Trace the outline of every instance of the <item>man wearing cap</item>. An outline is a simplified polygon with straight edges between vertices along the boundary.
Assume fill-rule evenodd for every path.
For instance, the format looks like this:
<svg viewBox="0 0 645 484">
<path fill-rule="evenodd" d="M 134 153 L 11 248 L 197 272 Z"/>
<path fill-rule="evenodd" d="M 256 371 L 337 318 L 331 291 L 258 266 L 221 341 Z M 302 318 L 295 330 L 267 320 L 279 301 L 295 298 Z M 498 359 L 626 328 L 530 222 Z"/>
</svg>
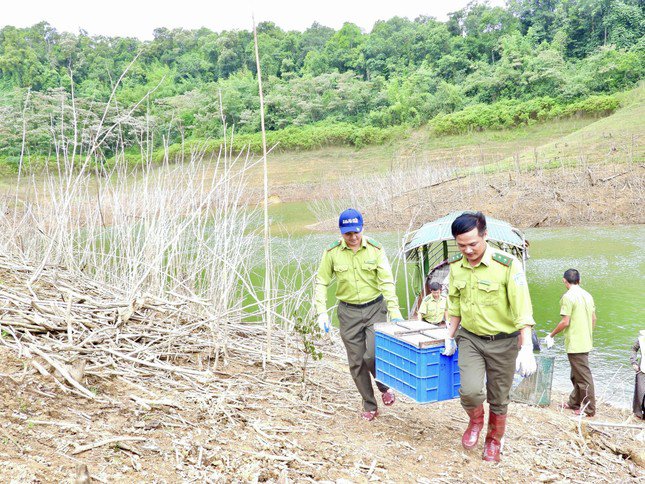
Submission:
<svg viewBox="0 0 645 484">
<path fill-rule="evenodd" d="M 327 312 L 327 290 L 333 278 L 336 277 L 336 297 L 339 302 L 337 312 L 340 325 L 340 334 L 346 349 L 351 374 L 363 401 L 362 417 L 371 422 L 377 415 L 377 403 L 373 391 L 371 375 L 375 376 L 375 337 L 373 323 L 386 321 L 388 312 L 392 321 L 402 321 L 391 268 L 381 244 L 363 234 L 363 217 L 356 209 L 347 209 L 339 215 L 339 226 L 342 238 L 328 246 L 324 253 L 316 276 L 315 295 L 315 305 L 318 323 L 322 331 L 329 331 L 330 321 Z M 395 400 L 394 392 L 380 382 L 376 382 L 385 405 L 392 405 Z"/>
<path fill-rule="evenodd" d="M 485 216 L 480 212 L 465 212 L 454 220 L 450 229 L 460 252 L 450 258 L 449 289 L 449 322 L 444 354 L 451 355 L 459 348 L 459 363 L 461 383 L 460 394 L 461 403 L 469 417 L 469 424 L 462 438 L 462 446 L 468 450 L 475 448 L 484 423 L 484 399 L 489 402 L 489 418 L 482 459 L 488 461 L 499 461 L 505 431 L 507 408 L 510 400 L 509 395 L 515 370 L 523 376 L 529 376 L 536 371 L 531 332 L 534 323 L 528 287 L 521 263 L 513 255 L 492 248 L 487 242 L 487 228 Z"/>
</svg>

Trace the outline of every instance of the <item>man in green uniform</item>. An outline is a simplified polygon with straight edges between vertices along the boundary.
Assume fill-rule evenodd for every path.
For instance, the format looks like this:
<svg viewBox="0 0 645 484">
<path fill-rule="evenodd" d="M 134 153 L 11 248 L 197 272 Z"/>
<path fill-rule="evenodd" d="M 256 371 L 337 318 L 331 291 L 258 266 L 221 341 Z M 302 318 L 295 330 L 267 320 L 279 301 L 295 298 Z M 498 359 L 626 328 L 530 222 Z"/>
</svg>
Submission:
<svg viewBox="0 0 645 484">
<path fill-rule="evenodd" d="M 475 447 L 484 423 L 484 399 L 489 403 L 489 419 L 483 455 L 485 461 L 499 461 L 505 429 L 509 394 L 515 370 L 525 377 L 535 372 L 536 366 L 531 337 L 531 330 L 534 323 L 529 292 L 522 264 L 510 254 L 493 248 L 486 243 L 487 229 L 485 216 L 480 212 L 465 212 L 454 220 L 451 229 L 460 253 L 450 258 L 449 291 L 449 321 L 445 355 L 453 355 L 458 345 L 461 383 L 460 393 L 461 403 L 469 417 L 469 424 L 462 438 L 462 445 L 469 450 Z M 522 347 L 518 351 L 518 337 Z"/>
<path fill-rule="evenodd" d="M 362 417 L 370 422 L 377 416 L 377 403 L 373 391 L 371 375 L 375 375 L 375 344 L 374 323 L 386 321 L 388 312 L 392 321 L 402 321 L 391 268 L 381 245 L 373 239 L 363 235 L 363 217 L 357 210 L 349 209 L 340 214 L 339 225 L 342 236 L 341 240 L 334 242 L 325 250 L 316 276 L 315 297 L 315 305 L 320 329 L 328 332 L 330 323 L 327 311 L 327 289 L 333 278 L 336 277 L 336 297 L 339 301 L 337 313 L 340 325 L 340 334 L 346 349 L 351 374 L 363 401 Z M 392 405 L 395 400 L 394 392 L 380 382 L 375 382 L 382 395 L 382 400 L 385 405 Z"/>
<path fill-rule="evenodd" d="M 593 298 L 589 293 L 580 287 L 580 273 L 575 269 L 570 269 L 564 272 L 563 281 L 567 289 L 560 302 L 560 313 L 562 319 L 552 332 L 545 338 L 547 347 L 552 347 L 554 343 L 553 337 L 560 332 L 564 332 L 566 349 L 571 368 L 571 380 L 573 384 L 573 390 L 563 408 L 572 409 L 578 416 L 584 412 L 589 417 L 595 415 L 595 393 L 593 380 L 588 357 L 593 345 L 593 332 L 596 321 L 595 306 Z"/>
<path fill-rule="evenodd" d="M 417 312 L 420 320 L 422 320 L 434 324 L 440 324 L 447 320 L 447 299 L 441 295 L 441 284 L 434 282 L 429 285 L 430 292 L 422 301 Z"/>
</svg>

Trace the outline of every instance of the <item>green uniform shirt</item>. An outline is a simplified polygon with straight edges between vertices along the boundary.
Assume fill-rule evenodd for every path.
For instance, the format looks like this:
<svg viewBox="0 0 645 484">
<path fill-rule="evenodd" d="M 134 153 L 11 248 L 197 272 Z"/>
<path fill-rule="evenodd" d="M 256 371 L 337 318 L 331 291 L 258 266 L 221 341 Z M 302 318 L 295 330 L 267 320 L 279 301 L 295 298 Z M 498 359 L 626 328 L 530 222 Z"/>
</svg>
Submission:
<svg viewBox="0 0 645 484">
<path fill-rule="evenodd" d="M 450 316 L 461 317 L 461 325 L 467 330 L 478 335 L 492 335 L 500 333 L 512 333 L 528 325 L 534 325 L 530 296 L 526 279 L 520 262 L 513 256 L 505 252 L 494 249 L 488 245 L 481 261 L 474 267 L 460 254 L 451 258 L 449 281 L 449 304 L 448 311 Z"/>
<path fill-rule="evenodd" d="M 563 316 L 570 316 L 569 326 L 563 330 L 565 338 L 565 346 L 567 353 L 587 353 L 592 349 L 593 343 L 593 315 L 595 311 L 594 301 L 592 296 L 578 285 L 571 285 L 569 289 L 562 297 L 560 303 L 560 314 Z"/>
<path fill-rule="evenodd" d="M 343 239 L 331 245 L 324 253 L 316 276 L 315 297 L 316 313 L 320 314 L 327 310 L 327 288 L 335 276 L 337 280 L 336 298 L 341 301 L 352 304 L 362 304 L 372 301 L 382 294 L 387 304 L 387 308 L 391 319 L 402 319 L 396 294 L 393 275 L 387 258 L 381 245 L 373 239 L 363 236 L 360 248 L 355 253 L 347 245 Z"/>
<path fill-rule="evenodd" d="M 435 300 L 432 294 L 428 294 L 422 301 L 419 307 L 418 312 L 426 322 L 437 323 L 443 321 L 445 312 L 447 305 L 447 298 L 441 295 L 438 300 Z"/>
</svg>

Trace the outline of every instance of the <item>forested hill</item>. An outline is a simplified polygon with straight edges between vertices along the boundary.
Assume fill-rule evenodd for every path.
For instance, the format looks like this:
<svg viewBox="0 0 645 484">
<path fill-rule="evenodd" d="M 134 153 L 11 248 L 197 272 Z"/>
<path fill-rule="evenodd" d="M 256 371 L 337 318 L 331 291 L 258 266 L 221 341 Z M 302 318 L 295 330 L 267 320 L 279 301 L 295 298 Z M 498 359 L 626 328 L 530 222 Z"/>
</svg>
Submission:
<svg viewBox="0 0 645 484">
<path fill-rule="evenodd" d="M 425 16 L 411 20 L 397 17 L 376 23 L 369 33 L 348 22 L 338 31 L 315 23 L 304 32 L 285 31 L 269 21 L 257 26 L 265 92 L 268 130 L 287 130 L 297 147 L 307 147 L 305 139 L 316 139 L 315 131 L 325 130 L 330 141 L 359 143 L 382 140 L 393 126 L 417 126 L 431 121 L 438 130 L 457 132 L 464 129 L 503 126 L 571 113 L 612 111 L 617 103 L 605 96 L 633 86 L 645 73 L 645 7 L 640 0 L 509 0 L 505 8 L 476 3 L 451 14 L 445 23 Z M 108 156 L 116 149 L 136 145 L 144 130 L 159 131 L 171 142 L 221 137 L 223 116 L 238 133 L 257 133 L 260 121 L 252 32 L 248 30 L 215 31 L 156 28 L 153 41 L 60 32 L 45 22 L 26 28 L 5 27 L 0 30 L 0 159 L 11 160 L 20 154 L 25 119 L 27 151 L 33 156 L 51 151 L 51 134 L 69 119 L 61 112 L 61 96 L 71 105 L 72 91 L 78 116 L 84 116 L 84 129 L 98 128 L 106 102 L 122 73 L 130 66 L 109 106 L 107 121 L 119 119 L 119 143 L 111 132 L 101 152 Z M 145 98 L 132 112 L 127 109 Z"/>
</svg>

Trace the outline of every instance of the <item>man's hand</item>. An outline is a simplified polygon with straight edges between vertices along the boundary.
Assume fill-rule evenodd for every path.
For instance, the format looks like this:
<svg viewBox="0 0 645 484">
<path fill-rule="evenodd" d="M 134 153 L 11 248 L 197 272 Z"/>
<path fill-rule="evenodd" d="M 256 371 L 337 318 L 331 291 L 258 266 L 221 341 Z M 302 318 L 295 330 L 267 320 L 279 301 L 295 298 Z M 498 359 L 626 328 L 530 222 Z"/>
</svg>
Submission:
<svg viewBox="0 0 645 484">
<path fill-rule="evenodd" d="M 330 323 L 329 318 L 326 312 L 319 314 L 317 318 L 317 322 L 321 332 L 325 332 L 325 333 L 329 332 L 330 327 Z"/>
<path fill-rule="evenodd" d="M 445 356 L 453 356 L 457 348 L 457 346 L 454 338 L 449 337 L 445 337 L 445 348 L 443 352 L 441 353 Z"/>
<path fill-rule="evenodd" d="M 527 344 L 523 344 L 518 354 L 516 361 L 516 373 L 523 377 L 527 377 L 535 373 L 537 369 L 537 365 L 535 357 L 533 353 L 533 346 L 531 341 Z"/>
<path fill-rule="evenodd" d="M 555 341 L 553 337 L 549 334 L 545 337 L 545 344 L 547 347 L 547 349 L 549 349 L 553 347 L 555 343 Z"/>
<path fill-rule="evenodd" d="M 639 365 L 635 364 L 632 365 L 632 366 L 635 372 L 637 373 L 641 371 Z"/>
</svg>

